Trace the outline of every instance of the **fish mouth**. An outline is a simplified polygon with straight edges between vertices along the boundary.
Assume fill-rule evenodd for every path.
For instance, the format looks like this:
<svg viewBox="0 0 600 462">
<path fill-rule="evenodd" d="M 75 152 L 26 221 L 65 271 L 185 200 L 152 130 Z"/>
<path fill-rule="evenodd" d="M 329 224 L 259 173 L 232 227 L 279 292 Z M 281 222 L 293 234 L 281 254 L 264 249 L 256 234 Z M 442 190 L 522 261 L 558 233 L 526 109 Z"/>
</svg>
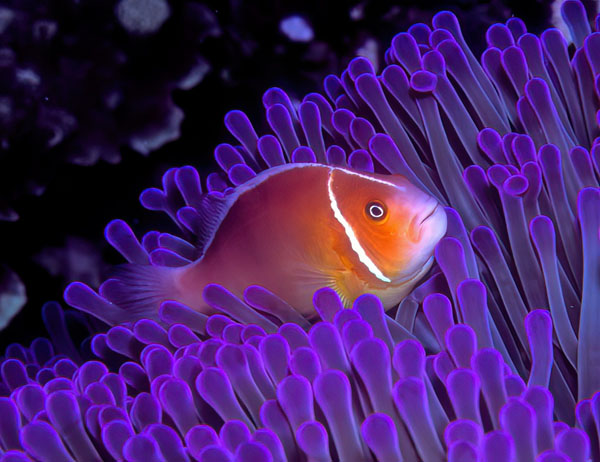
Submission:
<svg viewBox="0 0 600 462">
<path fill-rule="evenodd" d="M 424 235 L 429 233 L 433 229 L 438 218 L 444 215 L 444 207 L 436 200 L 432 198 L 425 205 L 427 208 L 422 212 L 418 214 L 415 214 L 411 220 L 409 227 L 409 238 L 415 243 L 419 243 Z"/>
<path fill-rule="evenodd" d="M 440 207 L 440 203 L 436 203 L 430 210 L 426 212 L 424 217 L 422 218 L 418 224 L 418 226 L 421 226 L 437 212 Z"/>
</svg>

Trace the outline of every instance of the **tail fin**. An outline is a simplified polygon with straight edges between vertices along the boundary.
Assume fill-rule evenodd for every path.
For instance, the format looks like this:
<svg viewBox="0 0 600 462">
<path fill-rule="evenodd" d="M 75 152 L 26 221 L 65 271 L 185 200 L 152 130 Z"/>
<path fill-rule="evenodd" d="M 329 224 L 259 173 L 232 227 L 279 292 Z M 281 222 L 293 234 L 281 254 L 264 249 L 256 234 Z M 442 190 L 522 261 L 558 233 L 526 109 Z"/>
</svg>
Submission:
<svg viewBox="0 0 600 462">
<path fill-rule="evenodd" d="M 157 320 L 160 304 L 166 300 L 177 300 L 180 295 L 176 283 L 176 279 L 182 268 L 134 264 L 126 264 L 114 268 L 111 278 L 102 284 L 99 291 L 100 295 L 125 311 L 127 317 L 126 321 L 133 321 L 143 317 Z"/>
</svg>

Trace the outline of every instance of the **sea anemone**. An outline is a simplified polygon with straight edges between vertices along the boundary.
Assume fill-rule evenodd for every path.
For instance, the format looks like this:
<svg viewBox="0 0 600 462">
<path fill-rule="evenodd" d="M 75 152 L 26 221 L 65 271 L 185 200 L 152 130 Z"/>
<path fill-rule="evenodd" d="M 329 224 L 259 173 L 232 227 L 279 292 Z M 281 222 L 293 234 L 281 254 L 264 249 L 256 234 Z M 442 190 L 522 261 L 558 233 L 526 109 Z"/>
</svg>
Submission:
<svg viewBox="0 0 600 462">
<path fill-rule="evenodd" d="M 67 213 L 57 216 L 55 202 L 76 207 L 97 207 L 89 199 L 100 198 L 96 215 L 100 224 L 106 220 L 103 208 L 113 211 L 115 199 L 96 193 L 105 186 L 106 177 L 126 181 L 131 192 L 139 191 L 149 175 L 166 159 L 194 158 L 200 171 L 213 163 L 210 155 L 198 159 L 195 153 L 214 147 L 220 122 L 214 110 L 206 111 L 206 101 L 216 95 L 221 108 L 241 104 L 247 107 L 257 106 L 256 93 L 264 91 L 265 82 L 294 88 L 297 96 L 319 85 L 325 75 L 340 69 L 357 54 L 371 57 L 379 69 L 380 47 L 394 32 L 419 20 L 429 20 L 436 5 L 423 6 L 417 2 L 392 3 L 368 0 L 355 5 L 313 5 L 300 2 L 269 1 L 260 5 L 250 2 L 142 0 L 113 0 L 101 1 L 51 0 L 44 3 L 26 0 L 8 0 L 0 8 L 0 221 L 14 222 L 25 216 L 18 224 L 0 223 L 0 234 L 5 234 L 0 260 L 27 286 L 31 310 L 45 299 L 37 294 L 55 297 L 66 282 L 82 279 L 96 288 L 96 275 L 82 273 L 76 260 L 97 260 L 103 247 L 94 220 L 79 221 Z M 541 0 L 534 16 L 510 1 L 464 0 L 456 10 L 459 18 L 467 24 L 466 37 L 479 37 L 490 23 L 523 13 L 536 27 L 549 25 L 549 0 Z M 50 220 L 55 224 L 41 241 L 35 232 Z M 115 197 L 130 197 L 127 187 L 113 188 Z M 297 33 L 315 35 L 309 42 L 295 42 Z M 145 154 L 158 150 L 157 155 L 146 159 L 131 154 L 132 149 Z M 287 30 L 290 21 L 310 30 Z M 72 164 L 100 164 L 96 168 L 80 169 Z M 11 328 L 16 333 L 25 315 L 19 316 Z M 16 311 L 17 305 L 0 306 L 0 312 Z M 93 271 L 101 272 L 108 263 L 101 259 Z M 13 295 L 0 284 L 0 293 L 5 299 Z M 121 155 L 128 160 L 118 166 L 106 165 L 119 162 Z M 49 194 L 41 200 L 32 198 L 46 193 L 49 184 Z M 127 201 L 119 201 L 125 211 L 130 210 Z"/>
<path fill-rule="evenodd" d="M 220 285 L 204 288 L 205 301 L 222 314 L 206 317 L 177 302 L 164 302 L 152 319 L 141 319 L 111 301 L 119 290 L 127 290 L 118 279 L 108 279 L 97 292 L 78 282 L 67 287 L 66 302 L 116 327 L 93 337 L 89 348 L 101 361 L 89 361 L 78 367 L 73 360 L 53 358 L 47 342 L 28 350 L 12 347 L 20 356 L 3 362 L 2 375 L 11 395 L 3 403 L 13 419 L 0 434 L 4 449 L 23 449 L 36 460 L 190 460 L 330 460 L 573 461 L 600 460 L 597 435 L 600 380 L 598 320 L 593 304 L 598 295 L 598 247 L 600 214 L 598 127 L 600 34 L 592 32 L 581 2 L 566 0 L 561 9 L 571 34 L 572 46 L 556 28 L 537 36 L 527 33 L 523 22 L 515 18 L 489 28 L 481 64 L 467 47 L 455 17 L 449 11 L 437 14 L 431 27 L 420 23 L 394 38 L 380 77 L 366 59 L 357 57 L 341 75 L 325 78 L 325 96 L 313 92 L 296 106 L 281 89 L 269 89 L 263 99 L 271 134 L 260 136 L 240 110 L 229 113 L 224 122 L 241 145 L 219 144 L 214 155 L 224 172 L 208 175 L 204 193 L 194 167 L 171 168 L 163 177 L 163 189 L 146 189 L 140 200 L 147 209 L 165 211 L 180 229 L 180 235 L 150 231 L 140 242 L 126 223 L 114 220 L 106 229 L 107 239 L 130 263 L 179 266 L 196 259 L 203 194 L 226 194 L 261 170 L 287 162 L 324 162 L 367 171 L 401 173 L 447 205 L 448 233 L 435 249 L 437 268 L 395 311 L 384 313 L 378 298 L 365 294 L 347 311 L 328 288 L 315 293 L 314 305 L 323 320 L 312 325 L 277 296 L 258 286 L 249 287 L 240 301 Z M 68 372 L 56 373 L 60 360 Z"/>
<path fill-rule="evenodd" d="M 448 205 L 449 232 L 436 249 L 436 260 L 442 272 L 433 275 L 428 286 L 444 292 L 454 301 L 456 319 L 460 321 L 458 288 L 467 278 L 484 282 L 489 308 L 488 319 L 492 341 L 514 370 L 525 376 L 530 359 L 524 354 L 526 342 L 522 321 L 527 312 L 537 308 L 550 308 L 556 327 L 557 364 L 553 382 L 567 399 L 574 384 L 565 379 L 578 367 L 579 398 L 587 398 L 596 388 L 592 363 L 575 359 L 593 351 L 595 325 L 588 306 L 595 293 L 593 255 L 599 224 L 593 211 L 597 209 L 598 189 L 595 139 L 599 132 L 596 114 L 599 105 L 592 71 L 597 34 L 592 34 L 580 2 L 570 1 L 562 5 L 565 20 L 573 32 L 572 65 L 566 41 L 557 29 L 549 29 L 539 37 L 526 32 L 524 24 L 516 18 L 490 28 L 486 36 L 489 46 L 479 63 L 465 44 L 454 15 L 444 11 L 433 18 L 433 28 L 420 23 L 395 37 L 385 57 L 389 64 L 378 78 L 366 58 L 355 58 L 339 78 L 331 75 L 324 80 L 327 98 L 317 93 L 308 94 L 296 109 L 282 89 L 270 89 L 263 98 L 268 122 L 274 133 L 259 137 L 248 118 L 240 111 L 231 111 L 225 118 L 226 126 L 241 145 L 219 144 L 214 155 L 225 174 L 211 173 L 206 180 L 208 194 L 223 194 L 253 177 L 260 170 L 287 162 L 321 162 L 349 166 L 359 170 L 401 173 Z M 181 231 L 181 236 L 151 231 L 139 242 L 126 223 L 117 220 L 106 226 L 106 238 L 131 263 L 173 266 L 185 265 L 199 257 L 195 238 L 200 234 L 203 194 L 197 170 L 190 166 L 170 169 L 163 177 L 163 189 L 150 188 L 142 193 L 141 202 L 147 209 L 167 212 Z M 79 283 L 66 288 L 66 301 L 112 324 L 131 320 L 134 315 L 111 303 L 111 295 L 122 288 L 119 281 L 112 278 L 100 287 L 100 297 Z M 414 294 L 402 303 L 395 316 L 411 331 L 422 324 L 422 310 L 408 308 L 416 303 Z"/>
<path fill-rule="evenodd" d="M 599 423 L 589 402 L 578 405 L 578 428 L 554 419 L 556 403 L 547 388 L 552 366 L 552 320 L 547 310 L 534 310 L 525 317 L 529 353 L 535 358 L 525 381 L 511 369 L 496 349 L 487 347 L 486 333 L 452 321 L 451 300 L 440 294 L 429 295 L 424 302 L 425 318 L 434 327 L 436 354 L 427 354 L 421 343 L 405 330 L 391 328 L 378 298 L 368 294 L 357 299 L 352 309 L 343 309 L 340 300 L 330 288 L 315 293 L 315 306 L 322 319 L 306 331 L 294 323 L 284 323 L 277 327 L 238 323 L 219 314 L 202 321 L 197 313 L 167 301 L 161 309 L 165 327 L 151 320 L 140 320 L 129 326 L 117 326 L 91 338 L 91 349 L 98 358 L 78 366 L 73 360 L 56 354 L 50 342 L 39 338 L 28 349 L 15 345 L 8 348 L 0 371 L 4 398 L 0 398 L 4 422 L 0 429 L 0 442 L 5 453 L 1 461 L 111 461 L 234 461 L 247 462 L 309 460 L 320 461 L 513 461 L 588 461 L 591 449 L 595 461 L 599 452 L 593 422 Z M 73 352 L 58 304 L 48 304 L 45 308 L 46 319 L 52 319 L 53 339 L 65 353 Z M 471 306 L 483 316 L 483 305 Z"/>
</svg>

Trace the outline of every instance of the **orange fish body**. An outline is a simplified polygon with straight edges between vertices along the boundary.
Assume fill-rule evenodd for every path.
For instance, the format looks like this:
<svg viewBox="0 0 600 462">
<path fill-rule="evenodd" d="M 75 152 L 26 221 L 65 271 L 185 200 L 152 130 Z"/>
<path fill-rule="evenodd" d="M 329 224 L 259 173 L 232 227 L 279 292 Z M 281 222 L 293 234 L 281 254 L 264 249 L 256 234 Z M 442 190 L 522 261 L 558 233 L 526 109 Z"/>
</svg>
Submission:
<svg viewBox="0 0 600 462">
<path fill-rule="evenodd" d="M 261 285 L 280 297 L 305 316 L 314 314 L 312 299 L 315 291 L 322 287 L 331 287 L 337 292 L 346 306 L 350 306 L 356 297 L 367 292 L 379 295 L 387 309 L 400 301 L 431 267 L 433 249 L 446 230 L 446 214 L 436 199 L 414 186 L 402 176 L 360 173 L 341 168 L 318 164 L 290 164 L 267 170 L 236 189 L 234 193 L 222 199 L 221 216 L 208 240 L 202 258 L 187 266 L 173 270 L 173 298 L 203 312 L 211 312 L 201 297 L 206 284 L 220 284 L 239 297 L 249 285 Z"/>
</svg>

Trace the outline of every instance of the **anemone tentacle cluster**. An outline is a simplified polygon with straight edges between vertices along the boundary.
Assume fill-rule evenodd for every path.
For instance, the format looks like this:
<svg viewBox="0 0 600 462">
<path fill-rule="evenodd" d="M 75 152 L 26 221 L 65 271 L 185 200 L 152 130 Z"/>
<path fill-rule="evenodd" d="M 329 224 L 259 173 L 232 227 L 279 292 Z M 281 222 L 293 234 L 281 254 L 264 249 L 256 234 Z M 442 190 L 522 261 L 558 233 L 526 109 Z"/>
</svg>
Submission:
<svg viewBox="0 0 600 462">
<path fill-rule="evenodd" d="M 69 461 L 233 461 L 248 462 L 308 460 L 381 461 L 506 461 L 589 460 L 591 447 L 595 458 L 599 454 L 596 436 L 554 419 L 554 401 L 548 387 L 552 362 L 552 322 L 547 310 L 533 310 L 525 319 L 529 349 L 535 359 L 526 382 L 506 364 L 497 350 L 485 346 L 487 333 L 453 321 L 450 300 L 438 293 L 427 297 L 424 311 L 435 331 L 438 353 L 427 355 L 422 345 L 408 334 L 403 338 L 389 329 L 380 299 L 368 294 L 357 299 L 352 309 L 345 309 L 332 289 L 323 289 L 315 294 L 315 305 L 322 319 L 307 332 L 295 323 L 283 323 L 275 329 L 254 324 L 241 324 L 221 315 L 212 315 L 205 323 L 189 325 L 174 323 L 167 329 L 152 320 L 140 320 L 130 326 L 116 326 L 92 339 L 92 349 L 101 361 L 91 360 L 78 367 L 71 359 L 54 356 L 50 341 L 37 340 L 30 349 L 11 347 L 1 369 L 4 391 L 11 395 L 0 400 L 4 423 L 0 428 L 0 440 L 6 453 L 0 461 L 60 460 Z M 600 423 L 590 407 L 580 404 L 577 423 L 586 430 Z"/>
<path fill-rule="evenodd" d="M 203 289 L 206 302 L 221 313 L 208 318 L 179 303 L 165 301 L 152 319 L 142 319 L 114 302 L 126 287 L 119 279 L 108 279 L 97 292 L 81 283 L 70 284 L 65 293 L 66 302 L 116 327 L 94 337 L 90 348 L 102 361 L 87 362 L 59 380 L 52 361 L 43 368 L 47 383 L 27 376 L 27 355 L 5 361 L 1 372 L 11 395 L 3 403 L 15 418 L 7 434 L 35 460 L 42 460 L 39 440 L 77 460 L 81 453 L 127 460 L 319 460 L 584 461 L 600 461 L 598 441 L 600 390 L 600 323 L 594 305 L 599 296 L 600 159 L 598 110 L 600 106 L 600 32 L 592 32 L 581 2 L 566 0 L 561 9 L 571 35 L 570 42 L 555 28 L 537 36 L 526 32 L 525 23 L 515 18 L 490 28 L 486 36 L 488 47 L 479 62 L 466 45 L 455 17 L 449 11 L 437 14 L 431 26 L 419 23 L 394 38 L 380 76 L 365 58 L 355 58 L 341 75 L 325 79 L 325 96 L 313 92 L 296 105 L 281 89 L 270 89 L 263 97 L 270 133 L 260 137 L 245 114 L 235 110 L 224 121 L 239 145 L 221 144 L 214 156 L 224 172 L 208 175 L 205 192 L 194 167 L 171 168 L 163 177 L 163 189 L 150 188 L 140 196 L 143 207 L 167 213 L 181 230 L 180 235 L 151 231 L 139 241 L 129 226 L 120 219 L 107 225 L 106 238 L 131 263 L 180 267 L 198 258 L 202 219 L 210 210 L 207 195 L 223 195 L 252 178 L 258 171 L 288 162 L 320 162 L 362 170 L 402 174 L 447 205 L 448 233 L 435 250 L 437 269 L 392 312 L 385 314 L 376 298 L 365 294 L 347 311 L 327 288 L 316 293 L 315 304 L 322 320 L 312 325 L 278 297 L 259 286 L 249 287 L 241 301 L 216 284 Z M 77 436 L 64 433 L 63 421 L 76 422 Z M 54 392 L 70 405 L 52 407 Z"/>
</svg>

